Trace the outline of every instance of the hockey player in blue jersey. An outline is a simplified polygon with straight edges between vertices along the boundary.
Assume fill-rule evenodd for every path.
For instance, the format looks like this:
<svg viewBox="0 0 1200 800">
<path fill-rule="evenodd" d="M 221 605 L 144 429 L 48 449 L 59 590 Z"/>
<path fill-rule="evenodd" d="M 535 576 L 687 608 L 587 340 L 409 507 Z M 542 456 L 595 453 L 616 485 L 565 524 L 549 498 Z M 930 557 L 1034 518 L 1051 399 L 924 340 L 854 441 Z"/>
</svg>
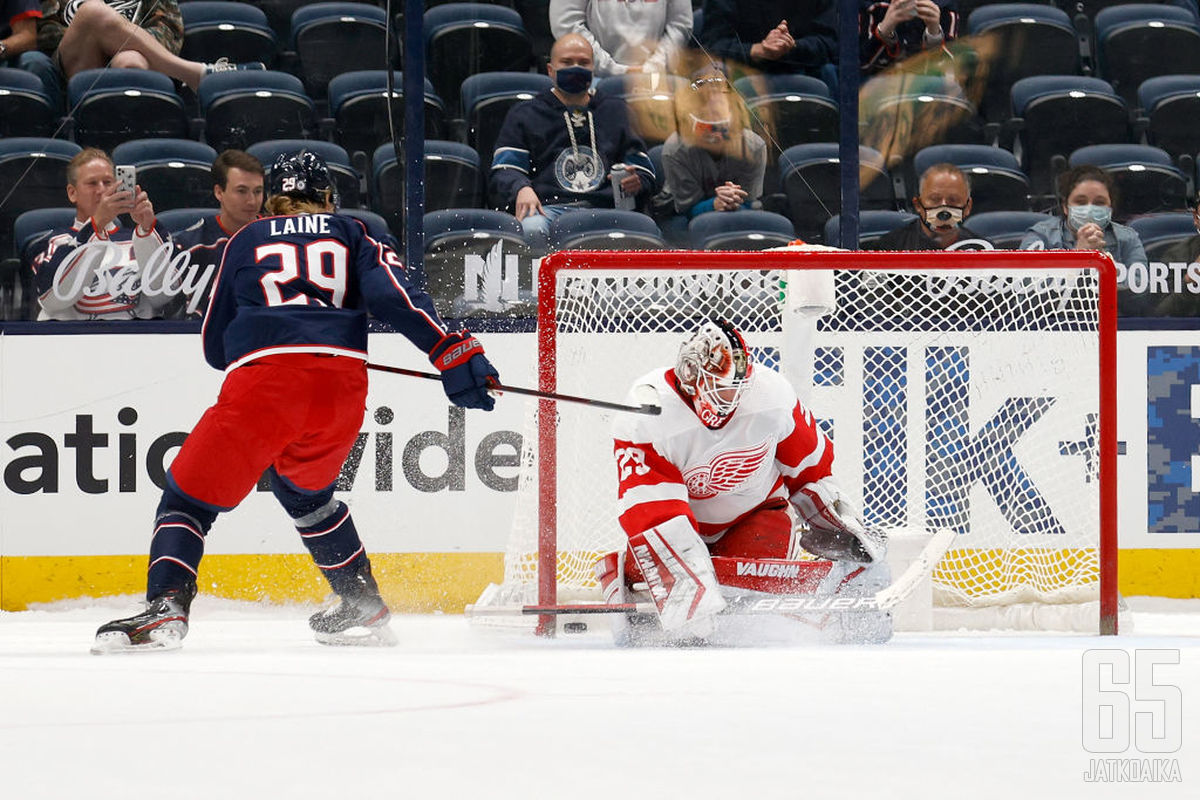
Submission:
<svg viewBox="0 0 1200 800">
<path fill-rule="evenodd" d="M 412 285 L 395 250 L 369 235 L 360 221 L 334 214 L 332 183 L 323 159 L 304 150 L 279 156 L 269 172 L 267 216 L 242 228 L 227 244 L 204 321 L 203 346 L 208 364 L 227 373 L 216 404 L 207 410 L 183 444 L 168 473 L 151 540 L 145 612 L 100 626 L 92 652 L 177 648 L 184 638 L 206 536 L 218 513 L 235 508 L 267 469 L 274 494 L 289 515 L 309 552 L 340 600 L 308 620 L 318 641 L 328 644 L 395 644 L 387 623 L 391 616 L 371 573 L 370 563 L 346 505 L 334 498 L 334 482 L 361 426 L 366 402 L 367 311 L 401 331 L 440 370 L 447 397 L 458 406 L 491 410 L 495 401 L 488 391 L 500 378 L 469 331 L 449 331 L 427 295 Z"/>
</svg>

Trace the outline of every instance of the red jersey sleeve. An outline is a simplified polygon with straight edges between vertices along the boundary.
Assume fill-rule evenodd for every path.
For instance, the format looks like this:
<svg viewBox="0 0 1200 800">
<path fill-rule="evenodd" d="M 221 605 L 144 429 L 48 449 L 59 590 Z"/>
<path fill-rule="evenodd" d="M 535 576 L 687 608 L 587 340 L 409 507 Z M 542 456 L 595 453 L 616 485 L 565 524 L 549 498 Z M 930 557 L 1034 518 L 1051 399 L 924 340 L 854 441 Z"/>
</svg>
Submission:
<svg viewBox="0 0 1200 800">
<path fill-rule="evenodd" d="M 776 449 L 776 457 L 789 496 L 805 485 L 831 475 L 834 454 L 832 443 L 817 425 L 811 413 L 797 402 L 792 411 L 792 431 L 780 441 Z"/>
<path fill-rule="evenodd" d="M 614 439 L 614 455 L 618 478 L 619 522 L 627 535 L 633 536 L 677 516 L 685 516 L 695 531 L 699 529 L 689 506 L 687 490 L 680 471 L 650 444 Z"/>
</svg>

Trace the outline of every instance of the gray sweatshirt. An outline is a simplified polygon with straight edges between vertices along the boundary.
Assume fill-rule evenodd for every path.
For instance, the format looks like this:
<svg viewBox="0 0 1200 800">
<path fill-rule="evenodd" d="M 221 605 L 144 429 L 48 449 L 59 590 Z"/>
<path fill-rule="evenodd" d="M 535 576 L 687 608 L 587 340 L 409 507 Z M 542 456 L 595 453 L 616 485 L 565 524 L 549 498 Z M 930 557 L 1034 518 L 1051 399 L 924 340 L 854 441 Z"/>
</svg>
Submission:
<svg viewBox="0 0 1200 800">
<path fill-rule="evenodd" d="M 582 35 L 594 49 L 594 74 L 600 77 L 625 74 L 629 67 L 641 65 L 645 71 L 664 72 L 676 52 L 687 45 L 692 31 L 693 12 L 690 0 L 551 0 L 549 7 L 550 26 L 555 39 L 572 32 Z"/>
</svg>

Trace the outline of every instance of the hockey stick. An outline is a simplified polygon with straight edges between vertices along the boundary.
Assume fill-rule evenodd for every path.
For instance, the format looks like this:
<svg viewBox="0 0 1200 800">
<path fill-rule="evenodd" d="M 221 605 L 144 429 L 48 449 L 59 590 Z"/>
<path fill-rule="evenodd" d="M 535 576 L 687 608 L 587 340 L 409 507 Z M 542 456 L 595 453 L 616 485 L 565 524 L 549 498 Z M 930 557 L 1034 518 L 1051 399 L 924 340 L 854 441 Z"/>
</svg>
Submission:
<svg viewBox="0 0 1200 800">
<path fill-rule="evenodd" d="M 650 415 L 661 415 L 661 406 L 646 404 L 636 406 L 564 394 L 549 392 L 494 383 L 490 390 L 499 393 L 507 392 L 552 400 L 578 403 L 611 410 Z M 441 375 L 403 368 L 367 362 L 367 368 L 390 373 L 441 381 Z"/>
<path fill-rule="evenodd" d="M 904 572 L 883 589 L 871 596 L 855 597 L 796 595 L 751 596 L 731 599 L 723 614 L 791 614 L 809 612 L 859 612 L 891 610 L 909 597 L 925 577 L 929 575 L 955 540 L 955 531 L 941 528 L 926 544 Z M 467 606 L 468 615 L 486 616 L 517 615 L 562 615 L 622 613 L 656 614 L 657 610 L 654 603 L 603 604 L 597 603 L 487 607 Z"/>
</svg>

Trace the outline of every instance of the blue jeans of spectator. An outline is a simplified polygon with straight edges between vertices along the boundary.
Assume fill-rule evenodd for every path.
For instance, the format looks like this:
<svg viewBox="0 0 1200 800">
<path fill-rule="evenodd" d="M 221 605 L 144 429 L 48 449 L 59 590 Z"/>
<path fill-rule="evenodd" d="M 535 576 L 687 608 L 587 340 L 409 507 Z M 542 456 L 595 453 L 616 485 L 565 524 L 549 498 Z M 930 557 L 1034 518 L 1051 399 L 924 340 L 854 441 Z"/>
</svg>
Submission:
<svg viewBox="0 0 1200 800">
<path fill-rule="evenodd" d="M 60 115 L 64 113 L 64 76 L 50 56 L 39 51 L 30 51 L 21 54 L 16 61 L 16 67 L 31 73 L 40 79 L 56 113 Z"/>
<path fill-rule="evenodd" d="M 569 204 L 548 204 L 542 206 L 543 213 L 528 216 L 521 220 L 524 238 L 535 255 L 540 255 L 548 253 L 550 249 L 549 238 L 549 232 L 552 222 L 563 214 L 571 211 L 587 209 L 588 206 L 576 203 Z"/>
</svg>

